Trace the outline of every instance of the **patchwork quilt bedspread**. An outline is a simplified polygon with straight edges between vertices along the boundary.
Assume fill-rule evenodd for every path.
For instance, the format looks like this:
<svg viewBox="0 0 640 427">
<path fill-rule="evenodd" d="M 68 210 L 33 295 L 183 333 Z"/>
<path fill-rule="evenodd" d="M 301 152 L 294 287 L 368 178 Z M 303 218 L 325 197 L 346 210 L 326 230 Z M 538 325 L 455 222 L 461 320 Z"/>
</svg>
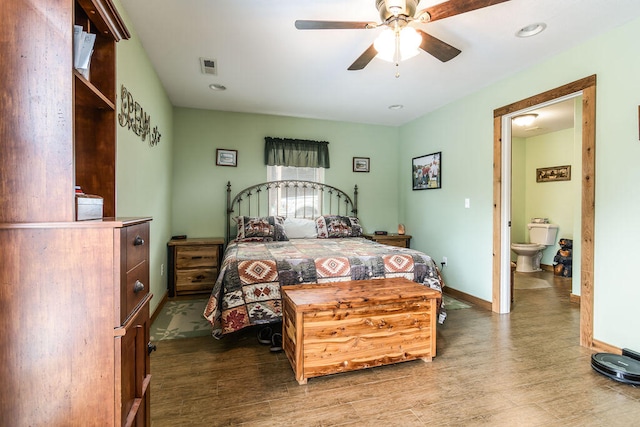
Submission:
<svg viewBox="0 0 640 427">
<path fill-rule="evenodd" d="M 342 238 L 338 239 L 295 239 L 287 241 L 230 243 L 226 250 L 220 273 L 205 310 L 204 315 L 212 325 L 212 335 L 217 338 L 251 325 L 272 323 L 282 320 L 280 286 L 308 283 L 326 283 L 342 281 L 395 277 L 403 277 L 441 291 L 444 285 L 435 263 L 428 255 L 415 250 L 384 245 L 361 238 Z M 445 316 L 441 308 L 441 320 Z"/>
</svg>

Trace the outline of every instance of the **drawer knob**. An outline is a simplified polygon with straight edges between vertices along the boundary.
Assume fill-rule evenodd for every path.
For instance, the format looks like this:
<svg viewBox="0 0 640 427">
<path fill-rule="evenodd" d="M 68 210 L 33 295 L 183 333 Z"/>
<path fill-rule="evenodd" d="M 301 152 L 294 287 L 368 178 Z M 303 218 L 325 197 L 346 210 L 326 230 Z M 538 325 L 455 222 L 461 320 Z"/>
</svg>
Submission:
<svg viewBox="0 0 640 427">
<path fill-rule="evenodd" d="M 141 281 L 137 280 L 136 281 L 133 288 L 134 293 L 137 293 L 144 290 L 145 288 L 144 284 Z"/>
<path fill-rule="evenodd" d="M 135 237 L 134 242 L 134 246 L 140 246 L 145 244 L 144 239 L 142 239 L 139 235 Z"/>
</svg>

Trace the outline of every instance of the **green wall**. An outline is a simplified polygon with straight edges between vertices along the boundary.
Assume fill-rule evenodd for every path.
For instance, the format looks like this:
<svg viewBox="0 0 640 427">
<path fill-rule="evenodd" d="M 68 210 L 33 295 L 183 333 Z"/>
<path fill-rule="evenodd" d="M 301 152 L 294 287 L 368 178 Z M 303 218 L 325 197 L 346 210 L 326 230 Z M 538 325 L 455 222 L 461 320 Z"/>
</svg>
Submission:
<svg viewBox="0 0 640 427">
<path fill-rule="evenodd" d="M 640 87 L 640 55 L 628 54 L 637 51 L 637 41 L 640 37 L 640 18 L 560 54 L 418 119 L 401 128 L 399 168 L 405 167 L 413 156 L 443 150 L 443 189 L 433 191 L 411 191 L 409 183 L 400 183 L 401 218 L 416 237 L 414 245 L 437 258 L 448 255 L 449 265 L 442 273 L 449 286 L 488 301 L 492 300 L 492 263 L 493 209 L 492 205 L 493 113 L 495 109 L 594 74 L 597 79 L 596 170 L 594 300 L 594 338 L 617 347 L 640 348 L 639 321 L 635 309 L 640 298 L 640 287 L 636 285 L 635 255 L 637 242 L 640 238 L 640 191 L 637 184 L 640 180 L 638 129 L 638 110 Z M 471 209 L 464 209 L 463 198 L 471 198 Z"/>
<path fill-rule="evenodd" d="M 380 229 L 396 230 L 398 222 L 398 198 L 397 193 L 398 131 L 395 127 L 365 125 L 331 121 L 181 108 L 174 108 L 174 145 L 173 214 L 172 229 L 174 233 L 197 237 L 224 236 L 224 224 L 226 208 L 226 185 L 229 180 L 232 185 L 232 193 L 257 183 L 266 181 L 267 175 L 264 159 L 264 140 L 265 136 L 329 141 L 331 167 L 325 171 L 325 182 L 352 194 L 354 185 L 358 185 L 358 202 L 359 216 L 365 230 L 372 231 Z M 237 167 L 215 166 L 215 153 L 217 148 L 238 150 Z M 352 157 L 370 157 L 370 173 L 352 172 Z"/>
<path fill-rule="evenodd" d="M 153 220 L 150 225 L 150 290 L 154 295 L 150 307 L 152 314 L 167 291 L 166 272 L 166 244 L 171 235 L 171 200 L 173 128 L 173 113 L 171 104 L 123 8 L 117 3 L 118 8 L 131 34 L 131 39 L 122 41 L 117 44 L 117 91 L 118 96 L 116 112 L 120 109 L 120 88 L 123 84 L 151 118 L 151 128 L 157 126 L 161 136 L 159 144 L 151 147 L 148 138 L 144 141 L 132 131 L 117 124 L 117 215 L 121 217 L 134 216 L 152 216 Z"/>
</svg>

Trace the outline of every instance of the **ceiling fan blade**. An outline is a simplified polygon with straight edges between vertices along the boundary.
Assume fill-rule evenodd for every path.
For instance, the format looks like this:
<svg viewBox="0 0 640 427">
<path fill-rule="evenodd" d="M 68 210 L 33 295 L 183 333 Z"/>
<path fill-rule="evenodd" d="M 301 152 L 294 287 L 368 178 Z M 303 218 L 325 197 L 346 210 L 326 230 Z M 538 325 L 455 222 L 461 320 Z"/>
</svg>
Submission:
<svg viewBox="0 0 640 427">
<path fill-rule="evenodd" d="M 371 44 L 368 49 L 363 52 L 360 57 L 356 59 L 356 61 L 347 69 L 351 71 L 356 70 L 360 70 L 366 67 L 369 63 L 378 53 L 373 44 Z"/>
<path fill-rule="evenodd" d="M 442 19 L 493 5 L 505 2 L 510 0 L 452 0 L 430 7 L 416 13 L 415 17 L 417 17 L 426 12 L 430 15 L 430 22 Z"/>
<path fill-rule="evenodd" d="M 325 21 L 303 20 L 295 20 L 295 26 L 297 29 L 306 30 L 329 29 L 361 29 L 374 28 L 378 25 L 376 23 L 368 22 L 337 21 Z"/>
<path fill-rule="evenodd" d="M 462 52 L 460 50 L 428 34 L 421 30 L 416 31 L 421 35 L 422 39 L 420 46 L 421 49 L 443 62 L 446 62 L 452 59 Z"/>
</svg>

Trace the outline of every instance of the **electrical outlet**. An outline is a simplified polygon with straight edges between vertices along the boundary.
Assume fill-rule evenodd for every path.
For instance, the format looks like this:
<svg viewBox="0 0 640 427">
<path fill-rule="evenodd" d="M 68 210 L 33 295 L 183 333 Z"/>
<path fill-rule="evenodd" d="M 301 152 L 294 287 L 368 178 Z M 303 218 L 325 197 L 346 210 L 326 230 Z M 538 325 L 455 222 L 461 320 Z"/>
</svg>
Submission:
<svg viewBox="0 0 640 427">
<path fill-rule="evenodd" d="M 160 271 L 161 276 L 164 276 L 164 263 L 162 263 L 161 266 L 161 273 Z"/>
<path fill-rule="evenodd" d="M 442 258 L 442 262 L 443 266 L 447 266 L 448 264 L 448 260 L 446 256 L 443 256 Z"/>
</svg>

